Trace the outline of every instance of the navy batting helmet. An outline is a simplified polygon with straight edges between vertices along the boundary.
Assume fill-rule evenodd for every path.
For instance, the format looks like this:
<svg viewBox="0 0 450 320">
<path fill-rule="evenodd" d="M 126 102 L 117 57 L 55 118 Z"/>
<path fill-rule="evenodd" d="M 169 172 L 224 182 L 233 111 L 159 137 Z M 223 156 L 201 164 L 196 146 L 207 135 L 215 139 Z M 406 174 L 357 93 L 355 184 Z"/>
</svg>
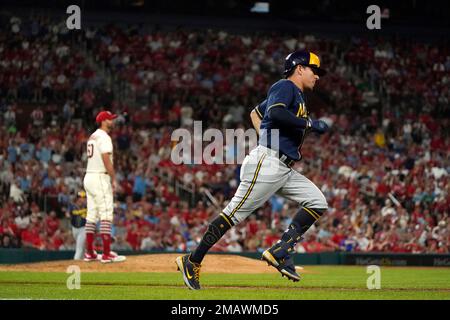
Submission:
<svg viewBox="0 0 450 320">
<path fill-rule="evenodd" d="M 298 65 L 309 66 L 316 74 L 323 77 L 326 73 L 325 69 L 320 68 L 320 61 L 319 57 L 315 54 L 311 52 L 302 50 L 303 51 L 296 51 L 291 53 L 286 57 L 285 62 L 284 75 L 288 74 L 290 71 Z"/>
</svg>

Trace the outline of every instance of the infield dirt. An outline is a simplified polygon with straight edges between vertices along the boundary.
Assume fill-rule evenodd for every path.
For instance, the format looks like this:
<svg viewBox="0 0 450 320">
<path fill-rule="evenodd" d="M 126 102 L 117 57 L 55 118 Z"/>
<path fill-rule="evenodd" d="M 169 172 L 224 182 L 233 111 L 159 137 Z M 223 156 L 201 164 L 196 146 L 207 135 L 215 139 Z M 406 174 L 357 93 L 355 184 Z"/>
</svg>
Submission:
<svg viewBox="0 0 450 320">
<path fill-rule="evenodd" d="M 181 254 L 149 254 L 145 255 L 128 256 L 126 262 L 107 264 L 103 264 L 99 262 L 89 262 L 69 260 L 10 265 L 0 265 L 0 271 L 18 271 L 41 272 L 65 272 L 70 265 L 77 265 L 85 272 L 178 272 L 175 262 L 176 257 Z M 202 272 L 213 273 L 255 274 L 266 273 L 278 273 L 275 269 L 268 266 L 265 262 L 258 260 L 235 255 L 212 255 L 205 256 L 202 266 Z M 302 268 L 301 273 L 312 273 Z"/>
</svg>

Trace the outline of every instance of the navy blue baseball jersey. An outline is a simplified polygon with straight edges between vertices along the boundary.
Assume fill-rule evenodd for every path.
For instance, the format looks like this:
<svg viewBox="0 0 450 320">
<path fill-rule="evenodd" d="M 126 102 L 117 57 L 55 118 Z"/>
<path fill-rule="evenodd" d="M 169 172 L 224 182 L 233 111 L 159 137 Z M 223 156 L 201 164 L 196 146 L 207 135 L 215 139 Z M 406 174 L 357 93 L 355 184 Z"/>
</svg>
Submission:
<svg viewBox="0 0 450 320">
<path fill-rule="evenodd" d="M 87 208 L 85 207 L 81 207 L 75 204 L 71 204 L 69 205 L 69 209 L 71 220 L 71 225 L 76 228 L 80 228 L 85 226 L 86 222 Z"/>
<path fill-rule="evenodd" d="M 267 107 L 267 99 L 265 99 L 254 108 L 255 112 L 256 112 L 260 119 L 263 119 L 265 112 L 265 111 Z"/>
<path fill-rule="evenodd" d="M 259 144 L 278 151 L 291 159 L 296 161 L 301 159 L 301 154 L 300 150 L 306 134 L 306 129 L 298 127 L 289 127 L 281 126 L 271 119 L 269 111 L 272 108 L 284 108 L 299 118 L 308 119 L 308 113 L 305 104 L 305 98 L 303 93 L 291 80 L 283 79 L 275 83 L 269 90 L 267 99 L 257 106 L 258 110 L 263 116 L 260 128 L 261 134 Z M 271 145 L 271 129 L 279 129 L 279 140 L 278 147 L 275 145 Z"/>
</svg>

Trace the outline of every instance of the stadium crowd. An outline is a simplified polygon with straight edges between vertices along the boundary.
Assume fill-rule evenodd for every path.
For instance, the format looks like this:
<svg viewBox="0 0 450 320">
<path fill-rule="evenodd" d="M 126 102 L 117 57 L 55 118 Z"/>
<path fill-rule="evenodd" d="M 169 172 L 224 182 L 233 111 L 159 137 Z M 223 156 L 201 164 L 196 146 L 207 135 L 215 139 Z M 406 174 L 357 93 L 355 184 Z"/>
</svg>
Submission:
<svg viewBox="0 0 450 320">
<path fill-rule="evenodd" d="M 43 17 L 11 18 L 1 23 L 0 36 L 0 248 L 26 247 L 44 250 L 65 250 L 74 248 L 67 211 L 82 186 L 86 160 L 85 141 L 94 127 L 94 114 L 104 106 L 121 115 L 112 136 L 115 146 L 114 160 L 119 186 L 117 191 L 113 232 L 115 250 L 184 251 L 196 246 L 209 221 L 230 199 L 239 182 L 239 165 L 174 164 L 171 160 L 173 130 L 180 127 L 192 130 L 194 120 L 201 120 L 204 128 L 249 128 L 249 112 L 265 95 L 270 84 L 279 78 L 284 55 L 296 49 L 305 48 L 319 53 L 330 75 L 321 79 L 309 107 L 313 117 L 321 117 L 332 125 L 330 132 L 320 137 L 308 136 L 302 149 L 303 159 L 295 167 L 321 188 L 329 203 L 329 210 L 297 246 L 298 252 L 343 251 L 377 251 L 427 253 L 446 253 L 450 252 L 449 115 L 449 87 L 450 53 L 448 44 L 424 44 L 404 39 L 370 39 L 353 37 L 342 39 L 317 39 L 312 35 L 246 34 L 230 34 L 224 31 L 163 31 L 142 26 L 121 27 L 110 25 L 70 33 L 64 26 Z M 213 249 L 217 251 L 260 251 L 270 246 L 289 224 L 297 205 L 275 196 L 245 222 L 230 231 Z M 177 191 L 174 181 L 191 188 L 194 200 Z M 227 144 L 226 157 L 233 157 L 237 149 Z M 208 190 L 217 202 L 213 204 L 203 193 Z"/>
</svg>

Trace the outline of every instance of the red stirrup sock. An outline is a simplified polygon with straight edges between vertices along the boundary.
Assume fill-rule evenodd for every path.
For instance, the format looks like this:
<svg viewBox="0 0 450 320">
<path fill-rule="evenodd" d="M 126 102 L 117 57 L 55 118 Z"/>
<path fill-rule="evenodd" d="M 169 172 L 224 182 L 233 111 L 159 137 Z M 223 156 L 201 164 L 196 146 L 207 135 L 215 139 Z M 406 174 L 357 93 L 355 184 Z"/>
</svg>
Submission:
<svg viewBox="0 0 450 320">
<path fill-rule="evenodd" d="M 110 254 L 111 236 L 111 223 L 110 221 L 102 220 L 101 223 L 100 231 L 103 243 L 103 255 L 107 256 Z"/>
<path fill-rule="evenodd" d="M 87 222 L 85 226 L 86 238 L 86 250 L 88 254 L 93 254 L 94 250 L 93 246 L 94 242 L 94 237 L 96 229 L 96 225 L 93 223 Z"/>
</svg>

